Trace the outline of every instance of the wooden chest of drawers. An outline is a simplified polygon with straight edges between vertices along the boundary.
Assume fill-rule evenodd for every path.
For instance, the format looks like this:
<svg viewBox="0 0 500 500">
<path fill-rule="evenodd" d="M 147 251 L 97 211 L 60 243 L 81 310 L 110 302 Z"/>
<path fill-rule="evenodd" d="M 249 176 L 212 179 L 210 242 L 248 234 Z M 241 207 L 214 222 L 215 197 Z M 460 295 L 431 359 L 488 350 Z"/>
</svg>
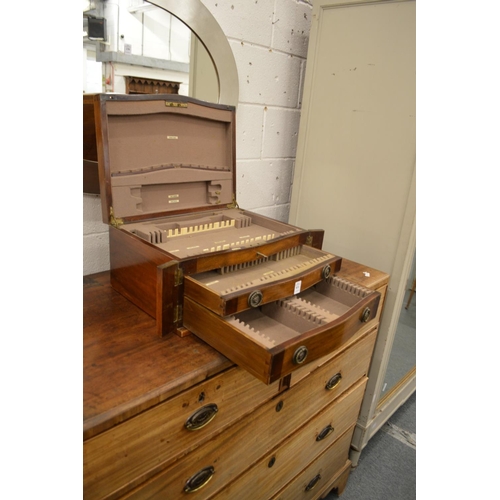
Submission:
<svg viewBox="0 0 500 500">
<path fill-rule="evenodd" d="M 157 337 L 154 320 L 110 287 L 108 272 L 84 278 L 84 498 L 178 499 L 291 498 L 320 498 L 336 487 L 341 494 L 346 483 L 350 468 L 348 452 L 367 381 L 366 377 L 376 337 L 380 312 L 355 335 L 333 352 L 296 370 L 290 375 L 268 385 L 234 364 L 194 335 Z M 383 298 L 388 279 L 387 275 L 345 260 L 340 275 L 367 288 L 378 290 Z"/>
</svg>

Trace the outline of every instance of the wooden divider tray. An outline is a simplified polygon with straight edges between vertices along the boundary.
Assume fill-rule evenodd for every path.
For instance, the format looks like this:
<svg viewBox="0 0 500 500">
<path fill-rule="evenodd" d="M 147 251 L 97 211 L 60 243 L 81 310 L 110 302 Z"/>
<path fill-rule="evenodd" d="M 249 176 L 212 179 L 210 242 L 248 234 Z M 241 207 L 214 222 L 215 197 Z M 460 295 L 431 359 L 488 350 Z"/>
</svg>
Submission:
<svg viewBox="0 0 500 500">
<path fill-rule="evenodd" d="M 270 383 L 291 372 L 305 362 L 313 361 L 336 349 L 351 338 L 367 322 L 375 318 L 380 300 L 380 294 L 337 277 L 331 276 L 299 294 L 229 316 L 221 317 L 186 295 L 185 300 L 185 324 L 187 328 L 236 363 L 242 366 L 265 383 Z"/>
<path fill-rule="evenodd" d="M 172 216 L 145 222 L 129 223 L 123 229 L 167 252 L 177 259 L 182 259 L 227 250 L 236 250 L 260 245 L 286 235 L 297 233 L 298 229 L 286 224 L 239 209 L 226 209 L 217 211 L 201 212 L 183 216 Z"/>
<path fill-rule="evenodd" d="M 249 261 L 186 277 L 184 287 L 184 294 L 221 316 L 225 316 L 263 305 L 298 293 L 327 278 L 332 274 L 340 269 L 341 258 L 320 250 L 308 246 L 300 245 L 269 256 L 262 254 L 258 260 Z"/>
</svg>

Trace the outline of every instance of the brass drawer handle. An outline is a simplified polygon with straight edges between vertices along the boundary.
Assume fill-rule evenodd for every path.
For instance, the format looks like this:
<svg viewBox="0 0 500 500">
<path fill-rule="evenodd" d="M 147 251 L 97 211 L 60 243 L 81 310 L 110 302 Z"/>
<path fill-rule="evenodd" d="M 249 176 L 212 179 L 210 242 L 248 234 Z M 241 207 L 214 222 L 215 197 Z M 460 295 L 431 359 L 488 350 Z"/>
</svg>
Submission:
<svg viewBox="0 0 500 500">
<path fill-rule="evenodd" d="M 320 441 L 324 439 L 334 431 L 334 427 L 330 424 L 328 424 L 318 435 L 316 439 L 316 441 Z"/>
<path fill-rule="evenodd" d="M 370 308 L 366 307 L 363 312 L 360 318 L 361 322 L 365 323 L 369 320 L 371 312 Z"/>
<path fill-rule="evenodd" d="M 215 470 L 213 466 L 209 466 L 202 469 L 189 478 L 186 482 L 184 488 L 184 492 L 188 493 L 192 493 L 198 491 L 203 487 L 210 481 L 214 474 Z"/>
<path fill-rule="evenodd" d="M 331 273 L 331 266 L 328 264 L 323 268 L 322 273 L 322 278 L 326 280 L 330 275 Z"/>
<path fill-rule="evenodd" d="M 256 290 L 252 292 L 251 292 L 248 298 L 248 305 L 251 307 L 255 308 L 261 305 L 263 299 L 263 295 L 261 291 L 260 290 Z"/>
<path fill-rule="evenodd" d="M 293 356 L 293 363 L 296 364 L 302 364 L 305 360 L 308 354 L 308 349 L 304 346 L 300 346 L 295 352 Z"/>
<path fill-rule="evenodd" d="M 321 474 L 317 474 L 308 484 L 305 489 L 306 492 L 311 490 L 314 488 L 321 478 Z"/>
<path fill-rule="evenodd" d="M 184 425 L 186 429 L 191 431 L 198 430 L 202 428 L 212 421 L 218 412 L 218 408 L 216 404 L 208 404 L 199 409 L 192 414 L 186 421 Z"/>
<path fill-rule="evenodd" d="M 341 373 L 339 372 L 331 377 L 328 381 L 324 388 L 327 390 L 332 390 L 334 389 L 340 384 L 342 377 Z"/>
</svg>

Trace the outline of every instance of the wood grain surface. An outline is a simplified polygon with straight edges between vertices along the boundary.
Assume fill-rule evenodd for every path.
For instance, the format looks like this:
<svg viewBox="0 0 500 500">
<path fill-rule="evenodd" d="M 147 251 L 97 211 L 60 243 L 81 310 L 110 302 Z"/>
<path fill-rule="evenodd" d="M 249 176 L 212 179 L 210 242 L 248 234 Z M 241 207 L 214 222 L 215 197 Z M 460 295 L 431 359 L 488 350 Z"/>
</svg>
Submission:
<svg viewBox="0 0 500 500">
<path fill-rule="evenodd" d="M 167 399 L 191 386 L 227 369 L 233 365 L 228 359 L 193 335 L 182 338 L 174 335 L 163 338 L 157 337 L 155 320 L 146 314 L 121 295 L 112 289 L 109 283 L 109 272 L 84 277 L 83 308 L 83 334 L 84 360 L 83 394 L 84 440 Z"/>
</svg>

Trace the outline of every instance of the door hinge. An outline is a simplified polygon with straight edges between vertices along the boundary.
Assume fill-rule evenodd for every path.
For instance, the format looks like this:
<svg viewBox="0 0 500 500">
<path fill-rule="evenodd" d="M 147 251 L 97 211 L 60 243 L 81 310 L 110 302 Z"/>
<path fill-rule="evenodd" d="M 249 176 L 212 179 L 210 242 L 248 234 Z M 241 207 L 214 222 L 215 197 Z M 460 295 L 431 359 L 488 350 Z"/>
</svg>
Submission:
<svg viewBox="0 0 500 500">
<path fill-rule="evenodd" d="M 181 322 L 182 322 L 182 305 L 176 305 L 174 309 L 174 323 Z"/>
<path fill-rule="evenodd" d="M 187 105 L 189 104 L 180 102 L 172 101 L 165 101 L 165 106 L 169 107 L 173 107 L 186 108 L 189 106 Z"/>
<path fill-rule="evenodd" d="M 114 215 L 113 207 L 110 207 L 110 225 L 111 225 L 116 228 L 119 228 L 119 226 L 123 225 L 123 219 L 119 218 L 116 218 Z"/>
<path fill-rule="evenodd" d="M 235 194 L 234 196 L 233 194 L 233 199 L 232 203 L 227 205 L 227 208 L 230 209 L 239 209 L 239 206 L 236 200 Z"/>
<path fill-rule="evenodd" d="M 175 272 L 174 279 L 174 286 L 177 286 L 182 285 L 183 281 L 183 272 L 182 268 L 179 267 Z"/>
</svg>

